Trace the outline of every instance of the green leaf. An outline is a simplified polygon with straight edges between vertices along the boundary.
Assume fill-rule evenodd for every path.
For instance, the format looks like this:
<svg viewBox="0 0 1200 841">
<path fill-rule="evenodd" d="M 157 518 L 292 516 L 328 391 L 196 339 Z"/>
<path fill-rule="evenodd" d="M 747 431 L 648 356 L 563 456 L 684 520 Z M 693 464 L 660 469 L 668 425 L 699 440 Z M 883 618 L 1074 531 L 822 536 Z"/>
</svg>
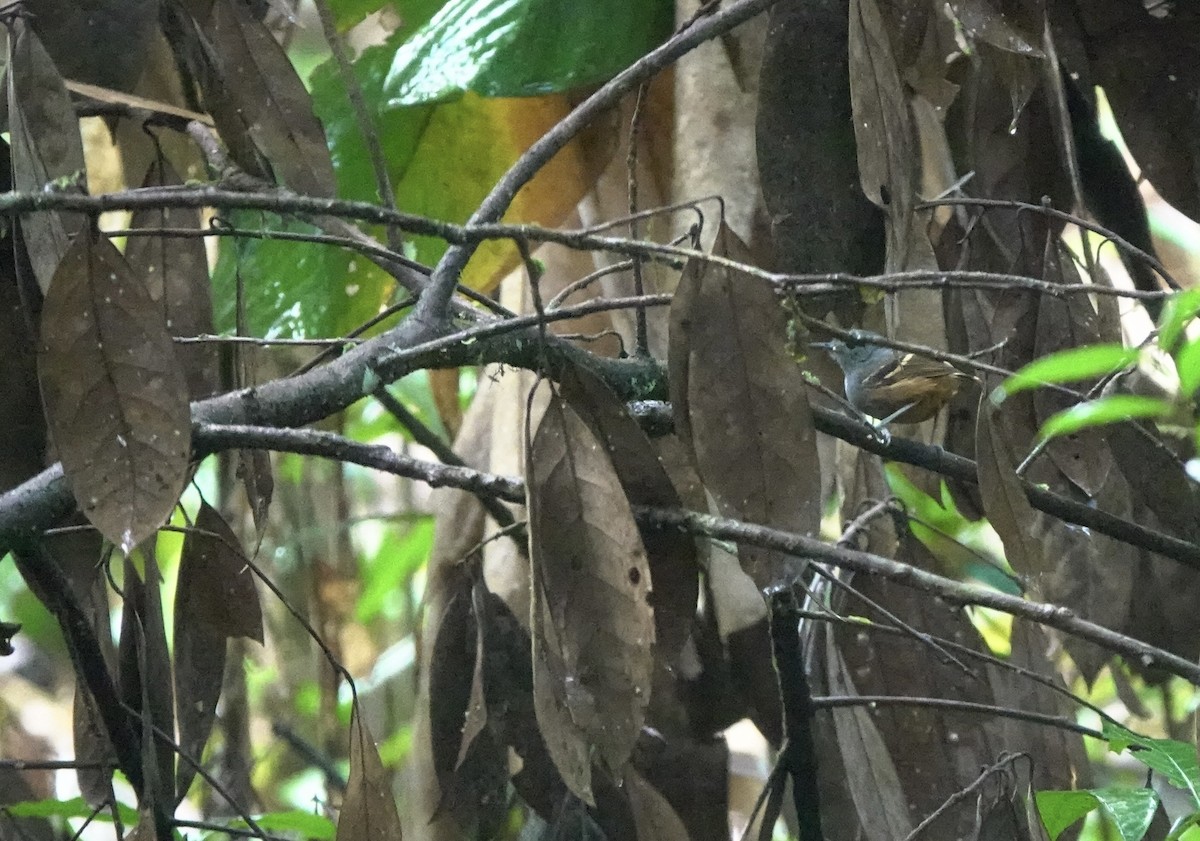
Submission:
<svg viewBox="0 0 1200 841">
<path fill-rule="evenodd" d="M 96 821 L 111 822 L 111 812 L 106 809 L 98 812 L 81 797 L 61 801 L 53 799 L 36 801 L 27 801 L 6 806 L 2 809 L 14 817 L 31 818 L 41 818 L 86 819 L 90 817 Z M 118 804 L 118 809 L 122 822 L 127 826 L 134 826 L 138 821 L 138 810 L 124 804 Z"/>
<path fill-rule="evenodd" d="M 287 811 L 268 813 L 254 817 L 257 825 L 267 832 L 298 832 L 303 838 L 315 841 L 330 841 L 335 836 L 335 823 L 326 817 L 301 810 L 291 810 Z M 228 827 L 238 829 L 249 829 L 244 820 L 239 819 L 229 822 Z"/>
<path fill-rule="evenodd" d="M 1153 789 L 1145 788 L 1106 788 L 1092 790 L 1092 794 L 1098 799 L 1112 819 L 1123 841 L 1140 841 L 1148 830 L 1159 804 L 1159 797 Z"/>
<path fill-rule="evenodd" d="M 1040 434 L 1044 440 L 1073 433 L 1083 429 L 1139 418 L 1155 418 L 1167 416 L 1172 410 L 1171 404 L 1162 400 L 1136 395 L 1118 394 L 1079 404 L 1052 416 L 1043 424 Z"/>
<path fill-rule="evenodd" d="M 394 280 L 365 257 L 331 245 L 266 239 L 237 242 L 225 237 L 213 278 L 214 317 L 218 331 L 232 332 L 235 326 L 236 286 L 239 271 L 244 284 L 248 327 L 252 335 L 270 338 L 330 338 L 344 335 L 378 313 L 392 291 Z M 225 216 L 237 228 L 314 233 L 314 227 L 271 214 L 238 210 Z"/>
<path fill-rule="evenodd" d="M 1044 825 L 1052 841 L 1066 829 L 1081 819 L 1098 806 L 1102 806 L 1114 822 L 1122 841 L 1139 841 L 1145 834 L 1153 818 L 1159 803 L 1158 795 L 1150 788 L 1105 788 L 1100 789 L 1073 791 L 1040 791 L 1035 794 L 1035 800 Z"/>
<path fill-rule="evenodd" d="M 380 543 L 380 549 L 363 569 L 363 590 L 356 603 L 356 619 L 361 622 L 369 622 L 380 614 L 389 603 L 403 601 L 400 597 L 400 589 L 407 578 L 417 571 L 429 556 L 433 542 L 433 517 L 425 517 L 396 537 L 392 528 Z"/>
<path fill-rule="evenodd" d="M 1127 348 L 1119 344 L 1102 344 L 1067 349 L 1046 356 L 1029 363 L 1011 376 L 993 392 L 992 401 L 997 404 L 1013 394 L 1048 384 L 1069 382 L 1103 375 L 1118 371 L 1136 361 L 1139 351 L 1135 348 Z"/>
<path fill-rule="evenodd" d="M 1179 292 L 1167 300 L 1161 316 L 1159 330 L 1159 346 L 1169 353 L 1174 351 L 1175 344 L 1183 334 L 1184 328 L 1200 311 L 1200 287 Z"/>
<path fill-rule="evenodd" d="M 1188 792 L 1194 805 L 1200 807 L 1200 764 L 1195 746 L 1179 741 L 1146 737 L 1106 720 L 1103 725 L 1103 734 L 1109 743 L 1110 749 L 1117 752 L 1133 747 L 1140 748 L 1131 752 L 1131 756 L 1148 767 L 1164 775 L 1172 785 Z"/>
<path fill-rule="evenodd" d="M 442 101 L 472 91 L 490 97 L 515 97 L 557 92 L 604 81 L 634 62 L 669 34 L 674 5 L 664 0 L 646 0 L 634 4 L 625 0 L 594 0 L 582 7 L 574 0 L 451 0 L 396 53 L 386 85 L 392 107 Z"/>
<path fill-rule="evenodd" d="M 1187 342 L 1177 353 L 1175 358 L 1180 384 L 1179 389 L 1181 397 L 1190 398 L 1200 386 L 1200 339 L 1194 339 Z"/>
<path fill-rule="evenodd" d="M 1035 795 L 1035 801 L 1040 815 L 1051 841 L 1055 841 L 1062 832 L 1100 805 L 1100 801 L 1090 791 L 1037 791 Z"/>
</svg>

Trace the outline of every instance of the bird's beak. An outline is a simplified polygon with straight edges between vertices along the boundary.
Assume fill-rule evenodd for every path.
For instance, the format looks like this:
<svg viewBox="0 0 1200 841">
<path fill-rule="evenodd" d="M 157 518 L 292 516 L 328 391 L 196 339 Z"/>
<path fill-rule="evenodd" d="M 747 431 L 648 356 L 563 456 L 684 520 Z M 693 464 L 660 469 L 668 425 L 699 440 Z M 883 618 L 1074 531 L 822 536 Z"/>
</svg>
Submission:
<svg viewBox="0 0 1200 841">
<path fill-rule="evenodd" d="M 828 351 L 833 349 L 833 344 L 830 340 L 825 342 L 813 342 L 808 345 L 811 348 L 816 348 L 823 349 Z"/>
</svg>

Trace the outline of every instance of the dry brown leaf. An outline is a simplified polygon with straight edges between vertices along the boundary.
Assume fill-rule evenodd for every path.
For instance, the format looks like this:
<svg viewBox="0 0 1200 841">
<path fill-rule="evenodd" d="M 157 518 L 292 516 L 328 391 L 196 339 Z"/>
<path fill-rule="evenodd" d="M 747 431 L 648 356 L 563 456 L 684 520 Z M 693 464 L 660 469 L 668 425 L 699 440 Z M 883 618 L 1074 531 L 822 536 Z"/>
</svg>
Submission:
<svg viewBox="0 0 1200 841">
<path fill-rule="evenodd" d="M 333 167 L 323 127 L 313 113 L 311 98 L 285 52 L 263 23 L 255 19 L 246 5 L 236 0 L 214 0 L 195 10 L 212 72 L 202 83 L 206 102 L 225 140 L 227 129 L 236 135 L 245 130 L 284 184 L 299 193 L 332 198 L 336 191 Z"/>
<path fill-rule="evenodd" d="M 446 430 L 447 437 L 452 441 L 457 438 L 463 422 L 463 412 L 460 400 L 460 385 L 459 368 L 431 370 L 427 372 L 432 397 L 439 417 Z"/>
<path fill-rule="evenodd" d="M 392 792 L 390 778 L 383 766 L 376 745 L 366 724 L 362 720 L 361 712 L 357 700 L 353 703 L 350 727 L 350 768 L 346 791 L 338 820 L 335 841 L 400 841 L 402 835 L 400 819 Z"/>
<path fill-rule="evenodd" d="M 979 407 L 976 430 L 976 456 L 980 494 L 984 512 L 1004 544 L 1008 562 L 1016 571 L 1030 578 L 1040 594 L 1040 576 L 1049 571 L 1050 567 L 1041 543 L 1033 538 L 1030 528 L 1034 518 L 1034 511 L 1026 496 L 1021 482 L 1015 471 L 1016 462 L 1015 453 L 1002 424 L 997 423 L 999 412 L 985 397 Z"/>
<path fill-rule="evenodd" d="M 174 752 L 170 744 L 155 737 L 155 730 L 169 735 L 175 732 L 175 701 L 172 689 L 172 667 L 167 643 L 161 599 L 161 577 L 155 557 L 155 540 L 151 539 L 138 550 L 143 559 L 144 577 L 140 580 L 133 564 L 127 558 L 125 568 L 123 621 L 119 652 L 121 665 L 121 692 L 142 715 L 143 740 L 142 747 L 142 766 L 145 791 L 141 800 L 167 815 L 175 804 Z"/>
<path fill-rule="evenodd" d="M 162 311 L 150 298 L 142 281 L 133 275 L 126 261 L 106 237 L 89 233 L 76 239 L 58 267 L 43 307 L 38 371 L 48 422 L 66 476 L 81 509 L 106 539 L 128 552 L 154 532 L 170 516 L 187 476 L 190 448 L 190 410 L 186 389 Z"/>
<path fill-rule="evenodd" d="M 689 836 L 685 826 L 681 819 L 664 796 L 633 768 L 627 768 L 623 774 L 637 831 L 638 841 L 689 841 Z"/>
<path fill-rule="evenodd" d="M 218 512 L 203 501 L 193 529 L 187 533 L 181 552 L 175 603 L 174 635 L 175 645 L 175 688 L 181 748 L 193 757 L 201 757 L 212 728 L 221 689 L 226 660 L 227 639 L 238 636 L 263 642 L 263 620 L 256 586 L 237 538 Z M 196 772 L 188 762 L 179 762 L 175 796 L 179 801 L 185 796 Z"/>
<path fill-rule="evenodd" d="M 936 267 L 932 247 L 925 232 L 925 219 L 914 212 L 920 180 L 920 163 L 914 126 L 908 106 L 908 95 L 877 0 L 850 0 L 849 52 L 850 90 L 860 180 L 863 193 L 887 214 L 887 271 Z"/>
<path fill-rule="evenodd" d="M 527 445 L 527 483 L 532 581 L 532 622 L 535 710 L 548 750 L 568 787 L 585 802 L 595 804 L 591 769 L 593 756 L 611 773 L 617 773 L 628 759 L 644 721 L 653 670 L 654 618 L 649 602 L 650 569 L 638 530 L 609 457 L 586 425 L 561 398 L 553 394 L 543 420 Z"/>
<path fill-rule="evenodd" d="M 37 36 L 22 17 L 16 17 L 11 24 L 8 57 L 8 110 L 13 162 L 13 186 L 17 191 L 33 193 L 48 189 L 78 190 L 85 177 L 84 153 L 77 117 L 61 77 Z M 70 247 L 71 241 L 85 226 L 81 215 L 58 212 L 39 212 L 22 216 L 20 222 L 34 274 L 43 293 L 47 292 L 59 263 Z"/>
<path fill-rule="evenodd" d="M 682 506 L 680 497 L 649 439 L 617 396 L 605 382 L 585 369 L 574 367 L 564 372 L 559 381 L 563 398 L 573 406 L 598 439 L 604 444 L 625 494 L 630 504 L 674 509 Z M 657 650 L 670 660 L 675 657 L 690 634 L 696 613 L 699 585 L 695 541 L 690 535 L 644 528 L 642 538 L 650 564 L 651 586 L 650 602 L 654 610 Z"/>
<path fill-rule="evenodd" d="M 250 506 L 250 510 L 257 534 L 261 538 L 267 526 L 271 502 L 274 494 L 274 482 L 270 452 L 263 450 L 241 450 L 238 454 L 237 474 L 241 480 Z"/>
<path fill-rule="evenodd" d="M 897 770 L 879 729 L 864 706 L 857 705 L 848 707 L 835 707 L 832 712 L 842 763 L 846 773 L 846 784 L 857 812 L 858 820 L 867 841 L 890 841 L 907 838 L 913 827 L 905 795 Z M 830 693 L 839 696 L 855 697 L 859 694 L 836 645 L 833 634 L 826 634 L 825 665 Z"/>
<path fill-rule="evenodd" d="M 1026 0 L 1022 2 L 1003 2 L 1004 12 L 998 11 L 989 0 L 954 0 L 950 5 L 954 15 L 967 33 L 973 38 L 1005 51 L 1028 57 L 1044 57 L 1040 47 L 1044 8 L 1044 0 Z"/>
<path fill-rule="evenodd" d="M 173 337 L 193 337 L 214 332 L 212 302 L 206 248 L 200 237 L 147 236 L 131 236 L 124 254 L 134 274 L 144 279 L 152 300 L 163 308 L 168 330 Z M 219 355 L 216 343 L 176 345 L 176 355 L 183 368 L 191 400 L 203 399 L 215 393 L 219 385 Z M 140 210 L 134 212 L 129 228 L 201 229 L 201 215 L 196 209 L 178 208 Z M 143 181 L 143 187 L 182 186 L 182 181 L 168 162 L 160 157 L 153 162 Z"/>
<path fill-rule="evenodd" d="M 1038 310 L 1035 351 L 1038 358 L 1058 351 L 1101 342 L 1096 312 L 1086 295 L 1073 294 L 1062 297 L 1042 295 Z M 1102 430 L 1089 429 L 1051 439 L 1046 450 L 1050 458 L 1067 479 L 1090 498 L 1094 498 L 1107 481 L 1113 466 L 1113 456 Z M 1038 424 L 1044 424 L 1049 417 L 1076 404 L 1078 399 L 1050 388 L 1042 388 L 1033 393 L 1033 405 Z M 1052 281 L 1068 277 L 1058 270 L 1061 264 L 1070 274 L 1072 284 L 1078 278 L 1065 256 L 1052 253 L 1047 261 L 1047 271 Z M 1086 393 L 1096 381 L 1074 382 L 1075 390 Z"/>
<path fill-rule="evenodd" d="M 723 266 L 708 264 L 687 270 L 672 308 L 672 398 L 684 395 L 697 470 L 723 515 L 802 534 L 815 534 L 819 528 L 821 509 L 820 472 L 813 425 L 804 384 L 796 365 L 786 350 L 787 320 L 769 283 Z M 761 589 L 797 576 L 801 562 L 777 553 L 751 549 L 742 553 L 744 567 Z M 746 248 L 727 227 L 721 227 L 713 253 L 745 262 Z"/>
<path fill-rule="evenodd" d="M 36 369 L 36 330 L 40 314 L 41 294 L 29 268 L 28 257 L 13 225 L 7 225 L 0 232 L 0 393 L 5 397 L 0 403 L 0 428 L 7 432 L 0 438 L 0 490 L 9 490 L 43 469 L 46 441 L 46 425 L 38 389 Z M 13 189 L 10 153 L 6 144 L 0 141 L 0 192 Z"/>
</svg>

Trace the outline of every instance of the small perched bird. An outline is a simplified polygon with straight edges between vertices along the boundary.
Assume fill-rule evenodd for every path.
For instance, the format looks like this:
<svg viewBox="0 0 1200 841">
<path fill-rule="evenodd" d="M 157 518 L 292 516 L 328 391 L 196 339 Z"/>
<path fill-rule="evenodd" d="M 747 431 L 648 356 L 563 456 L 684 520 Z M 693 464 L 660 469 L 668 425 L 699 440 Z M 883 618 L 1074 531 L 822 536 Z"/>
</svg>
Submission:
<svg viewBox="0 0 1200 841">
<path fill-rule="evenodd" d="M 948 363 L 869 343 L 869 338 L 859 342 L 848 343 L 838 340 L 812 344 L 827 350 L 843 371 L 846 398 L 855 408 L 881 421 L 880 427 L 892 422 L 919 423 L 933 416 L 955 395 L 963 381 L 973 379 Z"/>
</svg>

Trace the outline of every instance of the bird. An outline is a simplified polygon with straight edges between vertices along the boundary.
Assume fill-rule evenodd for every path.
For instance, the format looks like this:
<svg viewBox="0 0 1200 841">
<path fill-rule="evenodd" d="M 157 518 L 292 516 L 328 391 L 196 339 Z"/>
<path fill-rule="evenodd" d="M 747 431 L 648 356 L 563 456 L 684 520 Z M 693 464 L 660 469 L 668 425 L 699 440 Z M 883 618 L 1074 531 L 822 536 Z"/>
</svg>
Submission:
<svg viewBox="0 0 1200 841">
<path fill-rule="evenodd" d="M 894 422 L 907 424 L 918 423 L 933 417 L 957 392 L 965 380 L 974 379 L 949 363 L 871 343 L 871 334 L 862 334 L 850 342 L 835 340 L 811 344 L 826 350 L 843 371 L 846 398 L 850 404 L 867 415 L 880 420 L 880 428 Z"/>
</svg>

